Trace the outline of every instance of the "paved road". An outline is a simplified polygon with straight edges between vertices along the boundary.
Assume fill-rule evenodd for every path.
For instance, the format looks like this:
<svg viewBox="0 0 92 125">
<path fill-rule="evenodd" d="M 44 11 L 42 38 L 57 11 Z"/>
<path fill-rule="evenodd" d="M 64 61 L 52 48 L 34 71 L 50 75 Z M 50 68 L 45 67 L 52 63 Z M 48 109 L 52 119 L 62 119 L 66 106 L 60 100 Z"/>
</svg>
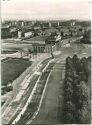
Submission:
<svg viewBox="0 0 92 125">
<path fill-rule="evenodd" d="M 57 63 L 56 63 L 54 68 L 49 79 L 47 88 L 46 89 L 46 90 L 42 104 L 41 108 L 37 116 L 33 122 L 33 124 L 55 124 L 57 123 L 58 109 L 58 98 L 59 94 L 60 82 L 62 79 L 62 67 L 64 67 L 64 61 L 60 62 L 62 61 L 61 60 L 57 61 Z"/>
<path fill-rule="evenodd" d="M 63 79 L 61 78 L 65 76 L 62 75 L 64 75 L 63 71 L 63 67 L 62 63 L 64 63 L 65 59 L 67 56 L 71 56 L 71 57 L 73 56 L 75 51 L 74 48 L 75 45 L 71 45 L 70 47 L 66 48 L 61 48 L 61 57 L 59 54 L 58 58 L 59 60 L 56 64 L 53 71 L 52 71 L 47 87 L 43 101 L 39 112 L 35 119 L 34 118 L 33 124 L 58 124 L 59 122 L 57 116 L 58 118 L 58 110 L 59 102 L 58 98 L 59 94 L 60 82 L 60 80 L 62 84 Z M 81 45 L 79 45 L 77 46 L 76 44 L 77 53 L 79 53 L 78 56 L 81 57 L 80 53 L 81 54 L 83 54 L 83 52 L 85 49 L 85 47 Z M 77 47 L 79 46 L 80 48 Z M 82 50 L 81 52 L 79 51 Z"/>
<path fill-rule="evenodd" d="M 81 46 L 78 46 L 81 48 L 78 48 L 77 44 L 76 47 L 74 43 L 74 45 L 72 44 L 69 48 L 65 48 L 65 47 L 60 48 L 62 56 L 60 58 L 60 54 L 58 58 L 59 60 L 56 64 L 53 71 L 52 71 L 47 87 L 44 98 L 42 103 L 41 108 L 36 118 L 34 119 L 33 124 L 57 124 L 57 120 L 58 106 L 58 100 L 59 92 L 60 84 L 59 84 L 62 79 L 62 74 L 63 76 L 62 70 L 62 66 L 61 66 L 67 56 L 73 56 L 76 51 L 75 50 L 79 51 L 77 53 L 80 53 L 77 55 L 81 56 L 80 55 L 81 52 L 83 56 L 83 51 L 86 50 L 87 49 Z M 81 49 L 82 51 L 80 51 Z"/>
</svg>

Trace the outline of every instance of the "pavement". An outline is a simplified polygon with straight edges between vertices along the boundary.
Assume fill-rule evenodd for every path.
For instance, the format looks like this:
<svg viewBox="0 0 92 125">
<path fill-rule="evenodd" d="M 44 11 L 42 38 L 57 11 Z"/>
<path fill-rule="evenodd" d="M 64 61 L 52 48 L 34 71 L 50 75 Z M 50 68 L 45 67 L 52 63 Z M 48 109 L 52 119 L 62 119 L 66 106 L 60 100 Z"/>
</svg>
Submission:
<svg viewBox="0 0 92 125">
<path fill-rule="evenodd" d="M 60 86 L 60 81 L 62 81 L 63 70 L 65 70 L 65 66 L 64 62 L 65 63 L 64 59 L 60 58 L 62 59 L 56 59 L 58 60 L 55 65 L 53 71 L 51 73 L 48 81 L 46 90 L 44 96 L 40 110 L 38 114 L 32 123 L 33 124 L 57 124 L 58 121 L 57 117 L 58 119 L 58 101 L 59 103 L 58 99 Z"/>
</svg>

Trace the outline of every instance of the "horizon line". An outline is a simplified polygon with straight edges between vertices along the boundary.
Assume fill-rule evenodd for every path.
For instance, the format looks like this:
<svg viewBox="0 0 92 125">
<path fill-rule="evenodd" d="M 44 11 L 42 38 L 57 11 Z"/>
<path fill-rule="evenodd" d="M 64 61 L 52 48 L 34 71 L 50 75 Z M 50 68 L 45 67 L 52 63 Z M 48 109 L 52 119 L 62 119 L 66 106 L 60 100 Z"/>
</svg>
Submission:
<svg viewBox="0 0 92 125">
<path fill-rule="evenodd" d="M 13 18 L 12 19 L 10 18 L 1 18 L 1 20 L 23 20 L 27 21 L 25 20 L 29 21 L 27 20 L 32 21 L 56 21 L 54 20 L 59 21 L 61 21 L 68 20 L 66 21 L 71 20 L 75 20 L 79 21 L 77 20 L 82 21 L 91 21 L 91 19 L 88 19 L 84 18 L 86 19 L 76 18 L 72 18 L 66 19 L 68 18 L 62 19 L 57 19 L 59 18 L 55 19 L 54 18 L 52 19 L 50 18 L 46 19 L 42 18 L 44 19 L 39 18 L 41 19 L 37 18 L 36 19 L 32 19 L 22 18 L 24 19 L 16 18 L 17 19 Z"/>
</svg>

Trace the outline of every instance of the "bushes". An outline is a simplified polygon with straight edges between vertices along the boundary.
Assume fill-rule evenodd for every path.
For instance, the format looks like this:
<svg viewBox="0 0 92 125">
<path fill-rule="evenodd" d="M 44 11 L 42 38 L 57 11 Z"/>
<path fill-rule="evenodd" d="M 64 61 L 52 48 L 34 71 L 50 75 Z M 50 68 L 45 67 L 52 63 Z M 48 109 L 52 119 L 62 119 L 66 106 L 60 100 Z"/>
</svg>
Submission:
<svg viewBox="0 0 92 125">
<path fill-rule="evenodd" d="M 67 101 L 65 104 L 64 109 L 64 115 L 63 113 L 64 117 L 64 123 L 67 123 L 65 124 L 70 123 L 74 123 L 74 117 L 75 107 L 75 103 L 74 105 L 71 101 Z"/>
<path fill-rule="evenodd" d="M 80 81 L 80 85 L 76 85 L 76 89 L 74 94 L 76 97 L 77 104 L 76 105 L 77 109 L 81 109 L 83 105 L 84 102 L 87 103 L 90 101 L 90 91 L 88 87 L 87 86 L 83 80 L 81 83 Z"/>
<path fill-rule="evenodd" d="M 91 112 L 87 109 L 87 105 L 83 107 L 82 108 L 82 109 L 78 111 L 79 119 L 80 123 L 83 124 L 87 124 L 91 122 L 89 122 L 91 119 Z"/>
<path fill-rule="evenodd" d="M 73 58 L 67 57 L 66 60 L 66 70 L 64 84 L 64 97 L 63 114 L 63 123 L 66 124 L 68 123 L 73 124 L 77 123 L 86 124 L 86 123 L 89 124 L 91 120 L 91 102 L 90 104 L 91 97 L 91 93 L 90 86 L 91 85 L 87 84 L 89 76 L 89 71 L 88 67 L 89 63 L 88 64 L 89 58 L 85 58 L 79 59 L 76 54 L 75 56 L 74 54 Z"/>
</svg>

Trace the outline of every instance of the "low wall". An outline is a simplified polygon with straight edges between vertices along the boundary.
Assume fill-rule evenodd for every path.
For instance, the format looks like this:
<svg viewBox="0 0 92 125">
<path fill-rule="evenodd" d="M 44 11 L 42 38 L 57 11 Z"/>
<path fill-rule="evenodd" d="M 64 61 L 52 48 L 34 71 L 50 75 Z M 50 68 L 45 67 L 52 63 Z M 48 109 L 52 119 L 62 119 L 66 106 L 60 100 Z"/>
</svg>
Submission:
<svg viewBox="0 0 92 125">
<path fill-rule="evenodd" d="M 5 58 L 4 58 L 0 61 L 3 62 L 9 59 L 11 57 L 7 57 Z"/>
</svg>

